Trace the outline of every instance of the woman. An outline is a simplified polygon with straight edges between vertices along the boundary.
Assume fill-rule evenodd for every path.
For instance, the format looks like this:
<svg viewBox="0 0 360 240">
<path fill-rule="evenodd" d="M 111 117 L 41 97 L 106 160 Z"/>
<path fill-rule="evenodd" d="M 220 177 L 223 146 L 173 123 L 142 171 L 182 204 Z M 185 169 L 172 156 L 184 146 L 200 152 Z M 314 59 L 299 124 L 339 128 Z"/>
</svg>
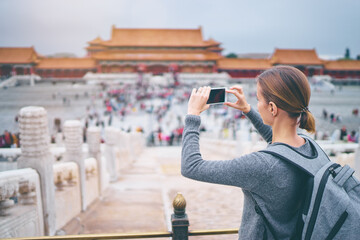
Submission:
<svg viewBox="0 0 360 240">
<path fill-rule="evenodd" d="M 300 170 L 276 157 L 262 152 L 256 152 L 226 161 L 207 161 L 203 160 L 199 150 L 199 127 L 201 123 L 199 114 L 210 107 L 206 104 L 210 91 L 210 87 L 203 87 L 193 90 L 188 103 L 188 113 L 185 119 L 185 127 L 183 137 L 182 162 L 182 175 L 192 179 L 213 183 L 230 185 L 242 188 L 244 195 L 244 206 L 241 226 L 239 230 L 239 239 L 289 239 L 295 236 L 297 222 L 301 208 L 301 202 L 304 191 L 303 187 L 306 176 Z M 264 72 L 257 77 L 257 96 L 258 102 L 257 106 L 260 116 L 247 102 L 241 87 L 231 87 L 227 92 L 236 96 L 237 101 L 223 103 L 226 105 L 242 111 L 269 145 L 282 143 L 304 155 L 311 156 L 315 154 L 307 138 L 297 134 L 297 127 L 305 129 L 311 133 L 315 132 L 315 121 L 308 109 L 310 97 L 310 87 L 306 76 L 296 68 L 288 66 L 278 66 Z M 263 216 L 257 213 L 256 206 L 260 206 Z"/>
</svg>

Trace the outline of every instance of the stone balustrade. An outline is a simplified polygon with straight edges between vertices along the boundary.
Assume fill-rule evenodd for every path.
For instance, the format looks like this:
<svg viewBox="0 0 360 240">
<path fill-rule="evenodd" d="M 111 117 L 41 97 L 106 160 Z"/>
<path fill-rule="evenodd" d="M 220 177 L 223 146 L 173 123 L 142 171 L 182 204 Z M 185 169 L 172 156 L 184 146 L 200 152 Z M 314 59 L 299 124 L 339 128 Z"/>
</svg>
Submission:
<svg viewBox="0 0 360 240">
<path fill-rule="evenodd" d="M 125 168 L 129 166 L 130 166 L 133 161 L 133 155 L 131 147 L 131 141 L 129 137 L 129 133 L 128 133 L 124 131 L 119 131 L 118 136 L 117 149 L 118 147 L 117 157 L 119 161 L 120 168 Z"/>
<path fill-rule="evenodd" d="M 41 198 L 41 193 L 39 175 L 34 169 L 24 168 L 25 169 L 12 170 L 0 173 L 0 236 L 3 238 L 7 238 L 31 236 L 42 236 L 45 234 L 44 227 L 43 210 Z"/>
<path fill-rule="evenodd" d="M 110 181 L 113 182 L 117 180 L 118 178 L 119 166 L 116 155 L 117 155 L 117 146 L 119 139 L 118 140 L 120 130 L 114 127 L 109 127 L 105 128 L 105 152 L 106 164 L 108 172 L 110 176 Z"/>
<path fill-rule="evenodd" d="M 78 165 L 74 162 L 64 162 L 60 163 L 57 163 L 53 165 L 54 173 L 54 184 L 56 187 L 55 195 L 56 217 L 56 229 L 59 230 L 60 229 L 81 212 L 81 205 L 80 182 L 79 173 L 78 169 Z"/>
<path fill-rule="evenodd" d="M 54 159 L 51 154 L 49 149 L 50 143 L 50 137 L 48 127 L 47 111 L 43 107 L 31 106 L 22 108 L 19 112 L 19 124 L 21 147 L 21 155 L 18 160 L 18 168 L 32 168 L 36 170 L 40 176 L 41 194 L 42 201 L 45 230 L 45 234 L 50 236 L 55 234 L 55 193 L 53 181 L 53 167 Z"/>
<path fill-rule="evenodd" d="M 98 198 L 108 185 L 110 181 L 109 175 L 117 178 L 121 169 L 130 165 L 142 151 L 145 145 L 145 140 L 141 133 L 127 133 L 115 128 L 107 128 L 105 132 L 106 144 L 100 144 L 100 129 L 96 127 L 89 128 L 87 132 L 88 144 L 83 144 L 82 124 L 78 121 L 66 121 L 63 127 L 65 139 L 63 147 L 50 144 L 47 116 L 45 109 L 41 107 L 24 107 L 19 113 L 21 149 L 11 149 L 11 154 L 19 155 L 17 163 L 19 169 L 15 170 L 0 172 L 0 215 L 4 215 L 0 220 L 0 237 L 18 237 L 48 235 L 53 236 L 72 219 Z"/>
<path fill-rule="evenodd" d="M 102 156 L 101 151 L 101 131 L 99 127 L 89 127 L 87 130 L 86 134 L 87 136 L 88 156 L 95 159 L 97 163 L 98 181 L 98 190 L 100 195 L 107 186 L 109 182 L 109 175 L 106 168 L 106 161 L 105 157 Z"/>
<path fill-rule="evenodd" d="M 83 131 L 81 122 L 77 120 L 68 120 L 64 123 L 63 127 L 65 139 L 65 145 L 66 149 L 65 158 L 66 161 L 72 161 L 78 164 L 79 169 L 80 185 L 81 199 L 82 207 L 82 211 L 86 211 L 86 201 L 85 203 L 86 195 L 85 186 L 86 176 L 84 160 L 82 148 L 83 144 Z"/>
<path fill-rule="evenodd" d="M 97 164 L 97 160 L 94 158 L 89 158 L 85 159 L 86 179 L 85 185 L 86 197 L 85 201 L 86 205 L 87 206 L 88 206 L 98 198 L 100 194 L 99 189 L 99 183 L 98 179 L 99 179 Z"/>
<path fill-rule="evenodd" d="M 21 153 L 21 149 L 19 148 L 0 148 L 0 172 L 3 171 L 12 170 L 17 169 L 17 159 L 20 157 Z"/>
<path fill-rule="evenodd" d="M 80 157 L 81 159 L 82 157 L 82 149 L 83 139 L 82 126 L 80 121 L 76 120 L 66 120 L 63 127 L 65 139 L 66 155 L 66 160 L 69 161 L 73 161 L 78 162 Z"/>
</svg>

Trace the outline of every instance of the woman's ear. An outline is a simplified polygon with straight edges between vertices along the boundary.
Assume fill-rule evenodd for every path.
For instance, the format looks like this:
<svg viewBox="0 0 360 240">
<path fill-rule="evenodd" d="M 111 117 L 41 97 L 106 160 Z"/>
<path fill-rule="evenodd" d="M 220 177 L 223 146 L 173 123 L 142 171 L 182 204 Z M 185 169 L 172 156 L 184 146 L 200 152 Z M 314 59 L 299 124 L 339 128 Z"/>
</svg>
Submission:
<svg viewBox="0 0 360 240">
<path fill-rule="evenodd" d="M 269 109 L 273 117 L 277 115 L 278 111 L 276 104 L 273 102 L 269 102 Z"/>
</svg>

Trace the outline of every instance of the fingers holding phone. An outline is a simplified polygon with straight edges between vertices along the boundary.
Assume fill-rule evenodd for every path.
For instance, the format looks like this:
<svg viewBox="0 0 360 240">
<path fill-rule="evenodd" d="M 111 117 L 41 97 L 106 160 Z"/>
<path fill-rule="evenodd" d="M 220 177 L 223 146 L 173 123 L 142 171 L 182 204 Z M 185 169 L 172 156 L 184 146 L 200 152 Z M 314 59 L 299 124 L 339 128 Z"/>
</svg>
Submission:
<svg viewBox="0 0 360 240">
<path fill-rule="evenodd" d="M 197 89 L 195 87 L 192 91 L 188 104 L 188 114 L 195 115 L 200 115 L 200 113 L 209 108 L 210 105 L 206 103 L 208 101 L 211 89 L 209 86 L 204 86 L 206 87 L 201 87 Z"/>
<path fill-rule="evenodd" d="M 210 94 L 208 99 L 207 104 L 224 104 L 222 103 L 226 102 L 226 89 L 225 87 L 222 87 L 218 88 L 211 88 Z"/>
<path fill-rule="evenodd" d="M 242 111 L 245 113 L 247 113 L 249 112 L 251 107 L 250 106 L 247 102 L 242 87 L 240 86 L 234 85 L 236 86 L 229 87 L 231 88 L 225 91 L 228 93 L 230 93 L 234 95 L 237 99 L 237 101 L 235 102 L 225 102 L 224 105 L 226 105 Z"/>
</svg>

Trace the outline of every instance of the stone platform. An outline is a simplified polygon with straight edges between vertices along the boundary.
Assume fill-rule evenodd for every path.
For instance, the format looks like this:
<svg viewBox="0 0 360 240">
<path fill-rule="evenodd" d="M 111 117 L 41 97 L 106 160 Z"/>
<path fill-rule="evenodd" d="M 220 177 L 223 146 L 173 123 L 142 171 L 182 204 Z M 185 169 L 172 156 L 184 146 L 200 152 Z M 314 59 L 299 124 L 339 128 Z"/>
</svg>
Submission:
<svg viewBox="0 0 360 240">
<path fill-rule="evenodd" d="M 226 186 L 199 182 L 182 177 L 180 173 L 180 167 L 181 147 L 148 147 L 131 166 L 121 172 L 119 180 L 111 185 L 104 193 L 101 199 L 97 200 L 84 212 L 67 224 L 63 229 L 68 234 L 115 233 L 136 233 L 166 231 L 171 230 L 170 217 L 173 211 L 172 202 L 178 192 L 182 193 L 187 202 L 186 211 L 190 221 L 190 230 L 218 229 L 239 228 L 241 220 L 243 200 L 242 189 Z M 193 237 L 189 239 L 237 239 L 237 234 L 225 235 Z M 206 152 L 202 154 L 205 159 L 222 159 L 222 156 L 207 156 Z"/>
</svg>

